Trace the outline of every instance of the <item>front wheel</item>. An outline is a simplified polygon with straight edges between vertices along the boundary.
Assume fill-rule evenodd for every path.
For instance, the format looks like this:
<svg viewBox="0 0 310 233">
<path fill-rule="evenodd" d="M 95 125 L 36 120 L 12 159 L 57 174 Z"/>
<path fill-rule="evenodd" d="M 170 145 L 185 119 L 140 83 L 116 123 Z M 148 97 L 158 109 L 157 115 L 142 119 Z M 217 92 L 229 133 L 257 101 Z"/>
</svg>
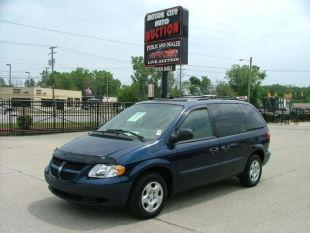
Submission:
<svg viewBox="0 0 310 233">
<path fill-rule="evenodd" d="M 128 201 L 128 207 L 132 214 L 137 217 L 143 219 L 147 219 L 155 217 L 162 209 L 164 205 L 167 198 L 167 187 L 166 183 L 164 179 L 160 174 L 151 172 L 141 176 L 134 184 Z"/>
<path fill-rule="evenodd" d="M 249 159 L 246 165 L 245 169 L 241 175 L 239 179 L 241 184 L 246 187 L 252 187 L 257 185 L 260 180 L 260 179 L 262 172 L 262 163 L 260 157 L 257 155 L 252 155 Z"/>
</svg>

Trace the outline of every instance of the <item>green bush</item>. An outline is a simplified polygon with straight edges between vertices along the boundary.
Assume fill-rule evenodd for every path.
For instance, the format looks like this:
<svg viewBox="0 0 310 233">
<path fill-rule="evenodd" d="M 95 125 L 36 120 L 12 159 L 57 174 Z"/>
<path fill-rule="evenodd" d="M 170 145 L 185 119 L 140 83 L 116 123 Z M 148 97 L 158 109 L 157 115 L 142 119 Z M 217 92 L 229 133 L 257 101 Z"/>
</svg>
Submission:
<svg viewBox="0 0 310 233">
<path fill-rule="evenodd" d="M 33 122 L 33 120 L 32 116 L 26 115 L 21 115 L 23 116 L 18 116 L 17 119 L 17 124 L 19 128 L 23 130 L 27 130 L 30 129 L 31 126 Z"/>
</svg>

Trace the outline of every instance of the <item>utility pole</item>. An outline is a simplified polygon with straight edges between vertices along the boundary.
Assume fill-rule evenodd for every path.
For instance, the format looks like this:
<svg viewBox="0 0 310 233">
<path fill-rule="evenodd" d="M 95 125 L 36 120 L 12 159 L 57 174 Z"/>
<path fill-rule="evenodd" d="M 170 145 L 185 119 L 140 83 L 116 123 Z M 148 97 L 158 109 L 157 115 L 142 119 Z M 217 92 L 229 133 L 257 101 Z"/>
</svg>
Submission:
<svg viewBox="0 0 310 233">
<path fill-rule="evenodd" d="M 11 64 L 7 64 L 5 65 L 9 66 L 9 86 L 12 86 L 12 82 L 11 71 Z"/>
<path fill-rule="evenodd" d="M 249 63 L 249 71 L 248 82 L 248 86 L 247 90 L 248 88 L 247 93 L 248 91 L 247 96 L 247 100 L 250 104 L 250 88 L 252 76 L 252 58 L 251 56 L 249 60 L 247 59 L 241 58 L 243 59 L 239 59 L 239 61 L 248 61 Z"/>
<path fill-rule="evenodd" d="M 51 63 L 51 68 L 52 72 L 51 70 L 52 84 L 52 98 L 53 114 L 53 129 L 57 128 L 56 127 L 56 117 L 55 94 L 55 81 L 53 73 L 54 71 L 54 62 L 55 64 L 54 58 L 54 54 L 57 52 L 53 51 L 57 48 L 56 46 L 52 46 L 48 48 L 52 51 L 49 53 L 51 56 L 51 60 L 50 65 Z"/>
<path fill-rule="evenodd" d="M 58 47 L 52 46 L 48 48 L 52 51 L 49 53 L 51 56 L 51 63 L 50 61 L 51 68 L 52 72 L 51 70 L 52 84 L 52 93 L 53 103 L 55 99 L 55 82 L 53 73 L 54 71 L 54 65 L 55 61 L 54 58 L 54 54 L 57 53 L 53 50 L 57 48 Z"/>
<path fill-rule="evenodd" d="M 47 67 L 45 67 L 45 77 L 47 81 L 48 74 Z"/>
<path fill-rule="evenodd" d="M 248 101 L 250 104 L 250 90 L 251 80 L 252 76 L 251 78 L 252 74 L 252 57 L 250 57 L 249 63 L 250 61 L 249 68 L 249 72 L 248 87 Z"/>
<path fill-rule="evenodd" d="M 106 81 L 107 89 L 107 103 L 108 101 L 108 95 L 109 97 L 108 92 L 108 76 L 107 78 L 107 83 Z"/>
</svg>

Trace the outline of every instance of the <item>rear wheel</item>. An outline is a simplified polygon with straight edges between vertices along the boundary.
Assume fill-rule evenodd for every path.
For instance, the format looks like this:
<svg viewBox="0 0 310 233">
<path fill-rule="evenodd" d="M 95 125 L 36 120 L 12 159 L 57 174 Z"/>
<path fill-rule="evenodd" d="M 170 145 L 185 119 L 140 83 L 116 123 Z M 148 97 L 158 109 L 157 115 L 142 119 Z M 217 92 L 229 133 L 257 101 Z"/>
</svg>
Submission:
<svg viewBox="0 0 310 233">
<path fill-rule="evenodd" d="M 167 198 L 167 185 L 163 177 L 157 173 L 151 172 L 145 174 L 138 178 L 138 180 L 134 183 L 128 202 L 128 207 L 132 214 L 137 217 L 142 219 L 146 219 L 155 217 L 162 209 L 164 205 Z"/>
<path fill-rule="evenodd" d="M 239 178 L 240 182 L 243 186 L 250 187 L 256 186 L 260 180 L 261 175 L 262 171 L 262 163 L 260 157 L 257 155 L 252 155 L 249 159 L 245 168 L 245 169 Z"/>
</svg>

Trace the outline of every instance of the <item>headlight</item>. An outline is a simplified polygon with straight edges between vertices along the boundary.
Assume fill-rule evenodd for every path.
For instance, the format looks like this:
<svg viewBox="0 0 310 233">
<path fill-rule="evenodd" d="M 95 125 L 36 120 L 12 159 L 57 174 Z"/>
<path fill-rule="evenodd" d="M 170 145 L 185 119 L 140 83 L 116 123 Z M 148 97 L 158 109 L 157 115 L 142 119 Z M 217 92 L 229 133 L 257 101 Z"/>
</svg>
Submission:
<svg viewBox="0 0 310 233">
<path fill-rule="evenodd" d="M 88 175 L 89 177 L 96 178 L 105 178 L 119 176 L 125 173 L 125 167 L 120 165 L 111 165 L 101 164 L 97 164 L 91 169 Z"/>
</svg>

